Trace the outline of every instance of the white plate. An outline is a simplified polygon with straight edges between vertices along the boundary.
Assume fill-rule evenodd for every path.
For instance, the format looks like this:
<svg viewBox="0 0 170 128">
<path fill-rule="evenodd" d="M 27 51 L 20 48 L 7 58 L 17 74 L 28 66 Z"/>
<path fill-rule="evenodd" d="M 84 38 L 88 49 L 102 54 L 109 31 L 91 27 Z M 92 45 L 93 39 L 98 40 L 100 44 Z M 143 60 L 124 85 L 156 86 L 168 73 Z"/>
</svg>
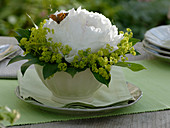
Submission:
<svg viewBox="0 0 170 128">
<path fill-rule="evenodd" d="M 161 47 L 161 48 L 170 49 L 170 25 L 164 25 L 162 26 L 156 27 L 151 29 L 146 32 L 144 37 L 151 43 L 154 45 Z"/>
<path fill-rule="evenodd" d="M 1 61 L 10 56 L 17 52 L 19 49 L 19 47 L 15 45 L 5 44 L 7 45 L 1 45 L 0 48 L 0 61 Z"/>
<path fill-rule="evenodd" d="M 0 48 L 0 55 L 4 53 L 10 49 L 11 45 L 7 44 L 5 45 L 1 45 Z"/>
<path fill-rule="evenodd" d="M 158 52 L 148 48 L 149 47 L 145 47 L 143 44 L 143 49 L 148 53 L 154 55 L 154 56 L 159 58 L 164 61 L 170 62 L 170 56 L 168 55 L 162 54 Z"/>
<path fill-rule="evenodd" d="M 36 100 L 32 98 L 31 98 L 27 100 L 26 100 L 20 96 L 20 90 L 19 85 L 16 89 L 16 94 L 18 98 L 27 103 L 29 103 L 38 107 L 44 110 L 60 113 L 69 114 L 86 114 L 87 112 L 88 116 L 90 114 L 100 114 L 108 112 L 111 112 L 117 109 L 118 109 L 130 106 L 136 103 L 141 98 L 143 94 L 141 90 L 137 87 L 132 84 L 127 82 L 128 88 L 131 94 L 135 99 L 134 101 L 131 101 L 127 104 L 122 105 L 119 103 L 120 104 L 115 104 L 112 106 L 108 106 L 100 108 L 101 107 L 95 108 L 89 108 L 85 109 L 75 108 L 56 107 L 51 106 L 47 104 L 43 104 Z"/>
<path fill-rule="evenodd" d="M 170 56 L 170 50 L 158 47 L 152 44 L 148 41 L 147 40 L 143 40 L 142 42 L 144 46 L 159 53 L 166 54 L 164 55 Z"/>
</svg>

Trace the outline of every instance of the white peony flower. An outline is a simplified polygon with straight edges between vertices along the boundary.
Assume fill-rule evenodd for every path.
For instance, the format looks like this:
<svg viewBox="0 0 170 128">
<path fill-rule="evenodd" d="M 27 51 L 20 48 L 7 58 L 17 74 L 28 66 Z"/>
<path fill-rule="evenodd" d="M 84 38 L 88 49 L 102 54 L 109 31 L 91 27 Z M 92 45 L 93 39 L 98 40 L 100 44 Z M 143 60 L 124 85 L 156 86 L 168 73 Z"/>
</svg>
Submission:
<svg viewBox="0 0 170 128">
<path fill-rule="evenodd" d="M 54 42 L 60 42 L 64 45 L 68 45 L 72 47 L 72 51 L 70 53 L 66 58 L 65 56 L 66 61 L 71 62 L 72 62 L 73 59 L 75 55 L 78 55 L 78 50 L 84 50 L 91 47 L 91 51 L 94 52 L 98 51 L 101 48 L 105 48 L 106 44 L 110 43 L 109 44 L 114 47 L 114 51 L 115 50 L 117 49 L 117 45 L 123 37 L 123 35 L 118 35 L 118 30 L 116 26 L 111 24 L 110 20 L 103 15 L 98 13 L 90 12 L 85 9 L 81 9 L 81 7 L 79 7 L 76 11 L 74 8 L 68 11 L 63 10 L 59 12 L 58 11 L 53 14 L 57 16 L 59 14 L 64 13 L 68 13 L 68 15 L 59 23 L 50 18 L 46 23 L 44 26 L 45 27 L 52 29 L 54 29 L 54 34 L 50 33 L 47 34 L 47 39 L 51 37 L 52 37 Z"/>
</svg>

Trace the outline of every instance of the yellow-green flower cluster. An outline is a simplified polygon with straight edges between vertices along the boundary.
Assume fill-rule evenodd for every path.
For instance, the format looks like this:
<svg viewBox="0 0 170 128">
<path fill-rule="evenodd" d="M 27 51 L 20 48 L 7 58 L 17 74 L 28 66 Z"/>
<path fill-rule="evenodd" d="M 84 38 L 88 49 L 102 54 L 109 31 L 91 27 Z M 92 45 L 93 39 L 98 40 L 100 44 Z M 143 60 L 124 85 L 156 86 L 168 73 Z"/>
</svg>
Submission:
<svg viewBox="0 0 170 128">
<path fill-rule="evenodd" d="M 132 42 L 129 42 L 129 39 L 132 38 L 133 34 L 131 30 L 131 29 L 128 28 L 126 33 L 121 32 L 119 33 L 124 34 L 124 37 L 118 45 L 117 44 L 118 48 L 117 50 L 114 50 L 114 47 L 109 45 L 110 44 L 106 44 L 106 48 L 101 48 L 98 52 L 94 53 L 89 52 L 91 51 L 90 48 L 85 50 L 86 51 L 80 50 L 78 52 L 79 55 L 74 57 L 74 59 L 71 65 L 76 68 L 82 68 L 87 67 L 91 68 L 93 72 L 98 73 L 107 80 L 108 78 L 109 80 L 110 76 L 111 65 L 117 64 L 116 63 L 121 60 L 122 61 L 128 60 L 128 58 L 126 56 L 127 53 L 132 53 L 130 54 L 136 55 L 135 49 L 132 46 Z"/>
<path fill-rule="evenodd" d="M 22 38 L 20 42 L 20 46 L 25 48 L 25 53 L 23 54 L 27 54 L 30 53 L 34 55 L 34 56 L 38 56 L 40 61 L 42 61 L 48 63 L 57 63 L 58 65 L 58 69 L 61 70 L 65 71 L 67 68 L 67 64 L 63 62 L 63 56 L 65 56 L 69 54 L 72 49 L 72 48 L 67 45 L 62 45 L 62 43 L 53 42 L 51 37 L 47 41 L 46 36 L 47 32 L 51 32 L 54 33 L 54 30 L 50 30 L 49 28 L 44 28 L 43 25 L 46 22 L 44 21 L 45 22 L 41 23 L 39 28 L 38 29 L 34 28 L 31 29 L 31 34 L 29 40 L 26 39 L 28 38 Z"/>
<path fill-rule="evenodd" d="M 125 32 L 125 33 L 121 31 L 120 33 L 125 35 L 124 36 L 124 37 L 118 45 L 118 49 L 119 48 L 117 53 L 118 53 L 119 56 L 124 56 L 120 59 L 123 61 L 127 60 L 126 56 L 124 55 L 127 54 L 129 52 L 133 55 L 135 56 L 136 54 L 134 47 L 132 47 L 132 42 L 129 41 L 129 39 L 133 37 L 133 34 L 131 29 L 129 28 L 127 28 L 127 32 Z"/>
<path fill-rule="evenodd" d="M 31 34 L 29 40 L 26 39 L 28 38 L 22 38 L 19 45 L 25 48 L 25 54 L 31 53 L 35 56 L 38 56 L 40 61 L 42 61 L 46 63 L 55 63 L 58 65 L 58 69 L 62 71 L 66 71 L 68 66 L 70 66 L 79 69 L 90 68 L 93 72 L 97 73 L 106 79 L 106 80 L 110 78 L 110 74 L 111 66 L 115 64 L 119 61 L 124 61 L 129 59 L 126 56 L 127 53 L 131 53 L 132 55 L 136 55 L 135 49 L 132 46 L 132 42 L 128 41 L 133 35 L 132 31 L 131 31 L 128 27 L 127 32 L 119 32 L 125 36 L 117 46 L 119 48 L 115 50 L 114 47 L 109 44 L 106 44 L 106 48 L 102 48 L 98 51 L 94 53 L 91 51 L 91 47 L 85 50 L 80 50 L 78 51 L 78 55 L 76 55 L 71 63 L 66 62 L 66 61 L 64 57 L 69 55 L 69 54 L 72 49 L 70 46 L 66 45 L 62 45 L 62 43 L 58 42 L 53 42 L 52 38 L 46 39 L 46 34 L 49 32 L 54 33 L 54 30 L 50 30 L 49 28 L 44 28 L 43 25 L 46 22 L 43 22 L 38 29 L 34 28 L 31 29 Z"/>
<path fill-rule="evenodd" d="M 113 51 L 113 47 L 108 44 L 107 43 L 106 49 L 102 48 L 96 53 L 91 53 L 91 49 L 89 48 L 84 51 L 83 50 L 79 50 L 78 52 L 78 56 L 75 56 L 73 62 L 71 64 L 73 67 L 82 69 L 83 68 L 88 67 L 86 68 L 91 68 L 92 71 L 99 74 L 106 79 L 109 79 L 110 77 L 110 73 L 109 73 L 111 69 L 111 65 L 113 65 L 113 61 L 109 59 L 110 55 L 110 52 Z"/>
</svg>

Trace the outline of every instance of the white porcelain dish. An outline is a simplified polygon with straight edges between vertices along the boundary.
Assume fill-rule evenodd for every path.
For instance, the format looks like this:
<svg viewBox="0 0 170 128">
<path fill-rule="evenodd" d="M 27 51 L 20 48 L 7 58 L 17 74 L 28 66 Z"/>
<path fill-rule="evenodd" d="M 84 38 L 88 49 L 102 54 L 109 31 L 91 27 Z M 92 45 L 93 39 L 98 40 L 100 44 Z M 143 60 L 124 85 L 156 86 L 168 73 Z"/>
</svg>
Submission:
<svg viewBox="0 0 170 128">
<path fill-rule="evenodd" d="M 154 56 L 159 58 L 164 61 L 169 62 L 170 62 L 170 56 L 165 54 L 163 54 L 148 48 L 149 47 L 145 47 L 143 44 L 143 49 L 149 54 L 155 55 Z"/>
<path fill-rule="evenodd" d="M 19 47 L 15 45 L 5 44 L 6 45 L 1 45 L 0 48 L 0 61 L 1 61 L 10 56 L 11 56 L 16 53 L 19 49 Z"/>
<path fill-rule="evenodd" d="M 145 38 L 146 39 L 152 44 L 156 46 L 158 46 L 162 48 L 169 49 L 170 51 L 170 25 L 162 25 L 164 26 L 159 26 L 151 29 L 146 32 L 144 36 Z"/>
<path fill-rule="evenodd" d="M 18 98 L 25 102 L 38 107 L 38 108 L 42 108 L 41 109 L 53 112 L 61 113 L 66 114 L 100 114 L 104 113 L 103 114 L 107 112 L 113 112 L 114 110 L 130 106 L 134 104 L 139 101 L 140 98 L 142 97 L 143 93 L 139 88 L 130 83 L 127 83 L 129 90 L 131 94 L 135 99 L 136 100 L 131 101 L 127 104 L 121 105 L 122 104 L 117 104 L 112 106 L 108 106 L 100 108 L 101 107 L 97 108 L 89 108 L 85 109 L 75 108 L 57 107 L 54 107 L 47 104 L 43 104 L 36 100 L 30 97 L 30 99 L 25 100 L 20 94 L 20 90 L 19 85 L 16 89 L 16 94 Z"/>
<path fill-rule="evenodd" d="M 11 47 L 11 45 L 7 44 L 5 45 L 1 45 L 0 48 L 0 55 L 4 53 L 10 49 Z"/>
<path fill-rule="evenodd" d="M 148 41 L 147 40 L 143 40 L 142 42 L 144 46 L 159 53 L 166 54 L 167 54 L 167 57 L 169 55 L 170 57 L 170 50 L 162 48 L 159 47 L 152 44 Z"/>
</svg>

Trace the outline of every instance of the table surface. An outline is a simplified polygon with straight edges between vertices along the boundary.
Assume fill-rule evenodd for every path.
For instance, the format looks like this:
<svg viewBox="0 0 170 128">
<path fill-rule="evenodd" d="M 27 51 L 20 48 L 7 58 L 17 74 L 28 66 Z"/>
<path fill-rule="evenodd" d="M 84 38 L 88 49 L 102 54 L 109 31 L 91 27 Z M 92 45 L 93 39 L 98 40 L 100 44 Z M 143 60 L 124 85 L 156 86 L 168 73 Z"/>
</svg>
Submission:
<svg viewBox="0 0 170 128">
<path fill-rule="evenodd" d="M 108 117 L 89 119 L 83 119 L 66 121 L 62 121 L 46 123 L 35 124 L 29 125 L 15 126 L 9 127 L 12 128 L 51 128 L 55 127 L 60 128 L 64 127 L 65 128 L 87 128 L 85 127 L 92 128 L 136 128 L 169 128 L 170 126 L 170 110 L 163 110 L 165 111 L 152 112 L 148 112 L 136 114 L 123 115 L 117 116 Z M 135 60 L 154 59 L 155 57 L 151 55 L 149 55 L 143 51 L 142 47 L 142 43 L 137 43 L 135 47 L 139 52 L 140 50 L 141 55 L 137 56 L 128 56 L 131 61 Z M 14 38 L 10 37 L 0 37 L 0 44 L 11 43 L 17 43 L 17 42 Z"/>
</svg>

